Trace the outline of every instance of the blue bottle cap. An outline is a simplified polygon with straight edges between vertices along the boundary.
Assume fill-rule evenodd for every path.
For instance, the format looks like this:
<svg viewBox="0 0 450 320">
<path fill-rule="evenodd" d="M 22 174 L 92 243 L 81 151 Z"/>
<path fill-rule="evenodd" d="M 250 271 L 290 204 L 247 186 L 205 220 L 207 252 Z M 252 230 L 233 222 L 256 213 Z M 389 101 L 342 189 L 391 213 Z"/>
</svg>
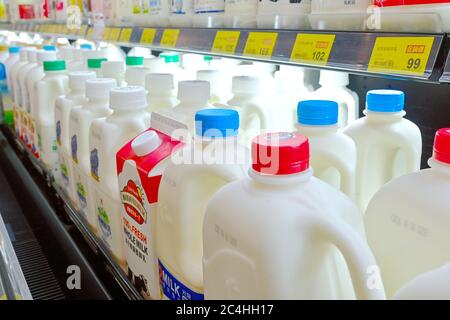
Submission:
<svg viewBox="0 0 450 320">
<path fill-rule="evenodd" d="M 81 44 L 80 47 L 81 49 L 85 49 L 92 50 L 93 48 L 91 44 Z"/>
<path fill-rule="evenodd" d="M 234 110 L 222 109 L 206 109 L 197 112 L 195 116 L 196 134 L 203 137 L 218 138 L 224 138 L 237 135 L 239 128 L 239 116 L 238 112 Z"/>
<path fill-rule="evenodd" d="M 4 64 L 2 63 L 0 63 L 0 81 L 2 80 L 6 80 L 6 69 Z"/>
<path fill-rule="evenodd" d="M 338 123 L 338 103 L 334 101 L 322 100 L 308 100 L 302 101 L 298 104 L 297 112 L 298 120 L 298 124 L 317 126 L 334 125 Z"/>
<path fill-rule="evenodd" d="M 53 45 L 44 45 L 43 48 L 44 51 L 56 51 L 56 47 Z"/>
<path fill-rule="evenodd" d="M 9 53 L 19 53 L 21 48 L 17 46 L 12 46 L 14 47 L 9 47 Z"/>
<path fill-rule="evenodd" d="M 367 93 L 366 104 L 367 110 L 377 112 L 399 112 L 404 110 L 405 99 L 405 95 L 402 91 L 392 90 L 372 90 Z"/>
</svg>

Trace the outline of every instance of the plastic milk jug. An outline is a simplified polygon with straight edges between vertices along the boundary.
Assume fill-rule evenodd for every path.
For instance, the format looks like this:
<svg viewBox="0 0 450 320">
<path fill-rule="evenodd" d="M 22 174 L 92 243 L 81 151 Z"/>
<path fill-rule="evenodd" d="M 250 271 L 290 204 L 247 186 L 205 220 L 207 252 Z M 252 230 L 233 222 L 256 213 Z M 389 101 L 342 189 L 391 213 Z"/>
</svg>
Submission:
<svg viewBox="0 0 450 320">
<path fill-rule="evenodd" d="M 294 133 L 274 133 L 258 136 L 252 143 L 253 164 L 248 177 L 224 186 L 211 198 L 206 211 L 203 230 L 203 263 L 205 299 L 351 299 L 351 295 L 342 290 L 341 283 L 346 287 L 354 288 L 353 296 L 359 299 L 384 299 L 384 290 L 376 266 L 376 262 L 365 240 L 352 226 L 359 224 L 361 230 L 361 213 L 350 199 L 327 184 L 312 176 L 312 171 L 309 167 L 309 147 L 307 137 Z"/>
<path fill-rule="evenodd" d="M 400 177 L 387 184 L 376 193 L 368 205 L 365 217 L 365 222 L 369 244 L 373 250 L 381 269 L 381 274 L 389 297 L 393 296 L 400 288 L 419 275 L 442 266 L 450 261 L 448 229 L 450 225 L 450 220 L 448 191 L 450 186 L 450 128 L 438 130 L 435 140 L 433 157 L 427 163 L 432 168 Z M 447 286 L 448 282 L 443 281 Z"/>
<path fill-rule="evenodd" d="M 10 109 L 4 110 L 4 99 L 3 95 L 9 95 L 7 84 L 5 67 L 1 62 L 0 65 L 0 94 L 2 97 L 2 105 L 1 109 L 2 113 L 0 116 L 0 121 L 8 126 L 12 128 L 14 124 L 13 120 L 14 122 L 13 115 Z"/>
<path fill-rule="evenodd" d="M 259 0 L 257 16 L 257 24 L 258 28 L 267 29 L 302 29 L 309 28 L 308 15 L 311 11 L 311 0 L 303 0 L 299 1 L 283 0 L 274 1 L 268 0 Z"/>
<path fill-rule="evenodd" d="M 77 203 L 76 191 L 73 173 L 71 163 L 71 140 L 69 134 L 70 113 L 75 108 L 81 108 L 81 106 L 87 103 L 87 99 L 85 95 L 85 91 L 86 81 L 95 78 L 96 76 L 95 72 L 89 71 L 77 71 L 69 73 L 69 93 L 65 96 L 57 97 L 55 104 L 56 138 L 58 149 L 58 154 L 60 170 L 60 178 L 55 180 L 66 193 L 74 204 Z"/>
<path fill-rule="evenodd" d="M 148 73 L 150 73 L 150 69 L 143 66 L 144 58 L 136 56 L 126 56 L 126 63 L 125 80 L 128 86 L 140 86 L 145 87 L 145 78 Z"/>
<path fill-rule="evenodd" d="M 157 249 L 162 286 L 164 297 L 171 300 L 203 300 L 203 274 L 202 265 L 203 245 L 202 232 L 204 215 L 209 200 L 214 193 L 226 184 L 243 177 L 248 169 L 249 162 L 247 149 L 238 143 L 239 115 L 235 110 L 215 109 L 207 109 L 197 112 L 195 117 L 196 123 L 196 137 L 191 146 L 184 148 L 175 154 L 164 172 L 160 187 L 157 215 Z"/>
<path fill-rule="evenodd" d="M 43 79 L 36 83 L 35 87 L 36 93 L 36 124 L 40 157 L 46 167 L 54 171 L 58 170 L 57 164 L 58 160 L 56 137 L 55 108 L 55 102 L 58 97 L 64 95 L 68 92 L 68 78 L 64 61 L 59 60 L 55 61 L 48 61 L 44 62 L 44 71 L 45 75 Z"/>
<path fill-rule="evenodd" d="M 194 9 L 193 26 L 199 28 L 218 28 L 223 26 L 224 21 L 225 1 L 223 0 L 194 0 Z"/>
<path fill-rule="evenodd" d="M 17 121 L 18 115 L 14 106 L 11 95 L 11 91 L 12 87 L 11 82 L 11 70 L 14 65 L 19 59 L 19 55 L 20 47 L 11 47 L 7 50 L 9 51 L 9 56 L 4 60 L 3 64 L 5 68 L 5 73 L 7 84 L 8 91 L 2 94 L 3 107 L 6 119 L 13 119 L 9 123 L 11 126 L 14 125 L 16 133 L 19 134 L 19 129 L 20 123 L 15 125 L 15 121 Z"/>
<path fill-rule="evenodd" d="M 95 202 L 93 207 L 95 211 L 89 214 L 97 214 L 100 238 L 107 248 L 122 267 L 126 264 L 125 260 L 123 239 L 121 209 L 122 208 L 117 177 L 116 154 L 126 143 L 150 127 L 150 114 L 146 111 L 147 105 L 145 88 L 139 87 L 129 87 L 116 87 L 110 91 L 110 106 L 114 113 L 104 118 L 96 119 L 92 123 L 89 133 L 90 167 L 90 178 L 92 183 Z"/>
<path fill-rule="evenodd" d="M 355 199 L 356 165 L 357 154 L 355 144 L 351 138 L 338 131 L 338 104 L 332 101 L 306 100 L 299 103 L 298 108 L 298 118 L 297 131 L 309 139 L 311 153 L 310 160 L 310 165 L 313 170 L 314 176 L 328 183 L 344 193 L 351 198 Z"/>
<path fill-rule="evenodd" d="M 256 19 L 258 4 L 261 1 L 255 0 L 225 0 L 225 10 L 224 21 L 225 27 L 232 28 L 256 28 Z"/>
<path fill-rule="evenodd" d="M 101 70 L 102 76 L 106 78 L 111 78 L 116 80 L 118 86 L 124 86 L 126 85 L 125 80 L 125 65 L 123 61 L 106 61 L 102 63 Z"/>
<path fill-rule="evenodd" d="M 212 104 L 219 103 L 226 103 L 231 97 L 231 77 L 226 77 L 221 71 L 217 70 L 197 70 L 196 80 L 208 81 L 210 84 L 211 92 L 211 96 L 210 103 Z"/>
<path fill-rule="evenodd" d="M 308 98 L 311 99 L 327 100 L 336 101 L 339 105 L 339 127 L 344 128 L 352 122 L 359 118 L 359 99 L 356 93 L 347 88 L 349 81 L 349 75 L 345 73 L 325 70 L 321 70 L 320 75 L 320 83 L 321 87 L 317 90 L 309 95 Z"/>
<path fill-rule="evenodd" d="M 151 113 L 154 112 L 158 112 L 165 109 L 170 109 L 174 107 L 178 102 L 174 90 L 174 79 L 172 74 L 151 73 L 146 75 L 146 87 L 148 94 L 147 99 L 148 103 L 148 107 L 147 111 Z"/>
<path fill-rule="evenodd" d="M 405 97 L 403 92 L 392 90 L 374 90 L 367 93 L 365 117 L 354 122 L 344 130 L 344 133 L 354 140 L 357 148 L 356 193 L 356 200 L 363 212 L 373 195 L 386 183 L 399 176 L 419 170 L 420 166 L 422 147 L 421 133 L 418 127 L 409 120 L 405 119 L 404 105 Z"/>
<path fill-rule="evenodd" d="M 96 58 L 94 59 L 88 59 L 87 62 L 88 70 L 90 71 L 94 71 L 96 74 L 97 78 L 102 78 L 102 71 L 101 73 L 102 68 L 101 67 L 103 62 L 107 61 L 107 59 L 105 58 Z"/>
<path fill-rule="evenodd" d="M 170 135 L 158 130 L 159 126 L 154 125 L 156 117 L 152 117 L 152 128 L 143 133 L 125 145 L 117 154 L 117 167 L 120 195 L 122 206 L 120 211 L 123 224 L 123 233 L 125 254 L 128 267 L 127 273 L 129 278 L 145 299 L 161 299 L 158 262 L 156 252 L 156 208 L 158 200 L 158 191 L 162 175 L 167 163 L 171 158 L 171 154 L 184 145 L 179 141 L 172 139 Z"/>
<path fill-rule="evenodd" d="M 171 26 L 176 27 L 192 27 L 192 21 L 194 13 L 194 0 L 171 0 L 171 12 L 169 20 Z"/>
<path fill-rule="evenodd" d="M 26 123 L 27 125 L 23 127 L 23 131 L 22 133 L 24 140 L 27 145 L 31 145 L 30 144 L 28 133 L 29 125 L 28 125 L 31 120 L 30 111 L 30 107 L 28 99 L 27 86 L 27 80 L 32 71 L 37 65 L 37 50 L 28 50 L 27 53 L 29 63 L 23 67 L 18 75 L 18 84 L 17 84 L 20 88 L 20 92 L 21 98 L 20 98 L 22 110 L 24 115 L 26 119 Z"/>
<path fill-rule="evenodd" d="M 29 114 L 30 115 L 28 123 L 27 136 L 29 141 L 28 146 L 35 156 L 39 159 L 39 150 L 36 127 L 37 111 L 37 106 L 36 85 L 44 76 L 44 72 L 43 63 L 46 61 L 54 61 L 56 58 L 56 52 L 52 51 L 37 51 L 37 64 L 28 74 L 26 81 L 25 93 L 27 96 L 26 100 L 27 102 L 26 107 Z"/>
</svg>

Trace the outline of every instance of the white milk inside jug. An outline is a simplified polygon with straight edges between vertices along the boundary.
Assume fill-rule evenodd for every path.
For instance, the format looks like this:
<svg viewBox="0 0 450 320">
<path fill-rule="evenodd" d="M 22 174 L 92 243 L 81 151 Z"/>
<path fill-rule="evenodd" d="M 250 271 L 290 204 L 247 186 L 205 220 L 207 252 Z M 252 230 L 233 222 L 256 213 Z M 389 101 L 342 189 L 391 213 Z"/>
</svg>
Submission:
<svg viewBox="0 0 450 320">
<path fill-rule="evenodd" d="M 107 61 L 107 59 L 105 58 L 95 58 L 93 59 L 88 59 L 87 62 L 88 70 L 96 73 L 96 77 L 98 78 L 102 78 L 103 76 L 101 70 L 102 72 L 102 68 L 101 67 L 103 62 Z"/>
<path fill-rule="evenodd" d="M 325 70 L 321 70 L 320 75 L 320 83 L 321 87 L 317 90 L 308 95 L 309 99 L 327 100 L 336 101 L 339 105 L 339 127 L 344 128 L 352 122 L 359 118 L 359 98 L 356 93 L 347 88 L 349 84 L 349 75 L 345 73 Z"/>
<path fill-rule="evenodd" d="M 207 109 L 197 112 L 195 117 L 196 125 L 196 137 L 190 146 L 183 148 L 172 156 L 172 160 L 167 166 L 160 185 L 157 212 L 157 250 L 164 297 L 171 300 L 203 300 L 203 277 L 202 266 L 203 240 L 202 236 L 203 220 L 207 204 L 212 195 L 223 186 L 232 181 L 242 178 L 248 169 L 248 150 L 239 143 L 237 137 L 239 126 L 239 115 L 235 110 Z"/>
<path fill-rule="evenodd" d="M 233 98 L 227 102 L 228 107 L 238 111 L 240 118 L 240 135 L 243 142 L 247 146 L 249 146 L 252 139 L 261 133 L 261 131 L 269 128 L 268 108 L 265 106 L 260 98 L 261 90 L 261 85 L 259 79 L 255 77 L 237 76 L 232 78 L 232 88 Z"/>
<path fill-rule="evenodd" d="M 96 74 L 90 71 L 77 71 L 69 73 L 69 93 L 65 96 L 57 97 L 55 105 L 56 138 L 58 149 L 58 154 L 60 170 L 60 175 L 59 179 L 55 178 L 56 181 L 71 200 L 73 204 L 77 203 L 75 183 L 71 163 L 71 140 L 69 134 L 70 111 L 75 108 L 79 108 L 87 102 L 87 98 L 85 96 L 85 84 L 87 80 L 95 78 Z"/>
<path fill-rule="evenodd" d="M 224 19 L 224 23 L 225 27 L 232 28 L 256 28 L 256 19 L 257 11 L 259 0 L 225 0 Z"/>
<path fill-rule="evenodd" d="M 204 70 L 209 68 L 209 62 L 211 57 L 209 56 L 200 55 L 196 54 L 183 54 L 182 59 L 182 66 L 184 73 L 184 78 L 187 80 L 195 80 L 196 78 L 196 74 L 198 70 Z"/>
<path fill-rule="evenodd" d="M 448 231 L 450 227 L 450 214 L 448 209 L 450 205 L 450 200 L 448 193 L 450 186 L 450 128 L 438 130 L 435 140 L 433 156 L 428 163 L 431 168 L 399 177 L 387 184 L 376 193 L 368 205 L 365 217 L 366 230 L 369 243 L 378 261 L 388 297 L 392 297 L 398 290 L 419 275 L 442 266 L 450 261 L 450 237 Z M 442 283 L 449 284 L 445 280 L 441 279 Z"/>
<path fill-rule="evenodd" d="M 312 171 L 309 167 L 309 147 L 307 138 L 296 133 L 274 133 L 256 137 L 252 145 L 253 165 L 249 172 L 250 176 L 222 187 L 211 199 L 208 205 L 204 221 L 203 234 L 203 263 L 205 299 L 256 299 L 260 300 L 283 299 L 370 299 L 384 299 L 384 292 L 381 281 L 377 281 L 375 286 L 367 286 L 376 268 L 376 262 L 365 240 L 361 235 L 363 229 L 361 213 L 350 199 L 327 184 L 312 176 Z"/>
<path fill-rule="evenodd" d="M 139 56 L 126 56 L 126 62 L 125 81 L 128 86 L 140 86 L 145 87 L 145 77 L 151 70 L 143 66 L 144 58 Z"/>
<path fill-rule="evenodd" d="M 56 136 L 55 111 L 55 102 L 58 97 L 66 94 L 68 90 L 68 78 L 66 70 L 65 62 L 60 59 L 55 61 L 44 61 L 44 71 L 45 75 L 43 79 L 36 83 L 35 91 L 36 101 L 36 125 L 40 155 L 41 160 L 47 168 L 55 172 L 55 177 L 59 168 L 57 165 L 58 159 Z"/>
<path fill-rule="evenodd" d="M 231 77 L 227 77 L 225 74 L 218 70 L 199 70 L 196 75 L 196 79 L 202 81 L 207 81 L 210 83 L 211 95 L 210 103 L 214 105 L 214 104 L 218 103 L 219 104 L 223 104 L 230 100 L 232 96 L 231 91 Z"/>
<path fill-rule="evenodd" d="M 171 6 L 170 25 L 174 27 L 192 27 L 192 20 L 194 13 L 194 0 L 171 0 Z"/>
<path fill-rule="evenodd" d="M 69 130 L 71 163 L 74 179 L 74 185 L 76 197 L 76 204 L 80 213 L 94 233 L 98 233 L 97 218 L 94 206 L 93 189 L 90 174 L 89 129 L 93 120 L 110 115 L 112 111 L 109 107 L 109 91 L 117 85 L 115 80 L 103 78 L 86 80 L 86 86 L 85 90 L 87 101 L 81 108 L 75 108 L 71 110 L 69 118 Z"/>
<path fill-rule="evenodd" d="M 110 106 L 113 111 L 111 115 L 93 121 L 89 131 L 90 169 L 90 176 L 94 193 L 94 209 L 98 219 L 99 233 L 100 238 L 116 260 L 122 267 L 126 264 L 124 252 L 121 211 L 121 203 L 117 177 L 116 154 L 126 143 L 150 127 L 150 114 L 146 111 L 147 105 L 145 88 L 141 87 L 131 87 L 113 88 L 110 92 Z"/>
<path fill-rule="evenodd" d="M 126 85 L 125 80 L 125 65 L 123 61 L 106 61 L 102 63 L 101 68 L 101 72 L 103 77 L 106 78 L 111 78 L 116 80 L 118 86 L 124 86 Z"/>
<path fill-rule="evenodd" d="M 193 80 L 191 79 L 187 79 L 183 70 L 180 65 L 180 54 L 175 52 L 164 52 L 159 55 L 159 57 L 164 59 L 164 65 L 162 66 L 163 70 L 162 72 L 166 73 L 170 73 L 174 75 L 174 79 L 176 84 L 181 81 L 186 80 Z"/>
<path fill-rule="evenodd" d="M 394 90 L 374 90 L 368 92 L 367 97 L 365 114 L 366 116 L 354 122 L 344 130 L 344 133 L 354 140 L 357 150 L 356 193 L 356 200 L 360 208 L 364 211 L 371 198 L 384 184 L 401 175 L 419 170 L 422 150 L 422 140 L 419 128 L 409 120 L 405 119 L 404 104 L 405 97 L 403 92 Z"/>
<path fill-rule="evenodd" d="M 297 131 L 304 136 L 308 137 L 311 151 L 310 164 L 314 172 L 314 176 L 331 185 L 344 193 L 353 200 L 355 196 L 356 170 L 356 146 L 352 139 L 338 131 L 338 104 L 333 101 L 327 101 L 308 100 L 298 103 L 298 118 Z"/>
<path fill-rule="evenodd" d="M 268 0 L 259 0 L 257 16 L 257 24 L 258 28 L 269 29 L 302 29 L 309 28 L 308 14 L 311 12 L 311 0 L 294 1 L 288 0 L 279 0 L 275 2 Z"/>
<path fill-rule="evenodd" d="M 357 31 L 365 29 L 365 23 L 369 6 L 372 4 L 372 0 L 354 0 L 350 1 L 346 0 L 312 0 L 310 20 L 313 29 L 324 30 L 336 30 Z"/>
<path fill-rule="evenodd" d="M 146 82 L 145 87 L 148 93 L 147 99 L 148 103 L 148 107 L 147 111 L 151 113 L 173 108 L 178 102 L 174 90 L 174 80 L 173 75 L 169 74 L 154 73 L 146 74 Z"/>
<path fill-rule="evenodd" d="M 194 0 L 194 9 L 193 26 L 201 28 L 218 28 L 223 26 L 224 20 L 225 0 Z"/>
</svg>

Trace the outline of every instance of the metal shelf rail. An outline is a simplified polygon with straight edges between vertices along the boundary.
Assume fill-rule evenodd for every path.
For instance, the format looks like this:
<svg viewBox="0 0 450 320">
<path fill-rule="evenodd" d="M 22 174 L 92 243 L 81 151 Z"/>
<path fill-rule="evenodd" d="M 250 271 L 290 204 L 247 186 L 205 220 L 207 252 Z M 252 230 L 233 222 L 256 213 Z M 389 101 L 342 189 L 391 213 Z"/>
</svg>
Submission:
<svg viewBox="0 0 450 320">
<path fill-rule="evenodd" d="M 383 76 L 422 81 L 439 82 L 443 68 L 439 58 L 444 47 L 443 43 L 448 40 L 445 34 L 391 33 L 369 32 L 278 30 L 179 28 L 111 27 L 96 28 L 83 26 L 78 29 L 68 29 L 65 25 L 45 24 L 0 24 L 0 29 L 22 32 L 30 32 L 52 37 L 63 36 L 73 39 L 83 38 L 89 40 L 111 42 L 126 47 L 139 45 L 153 49 L 181 51 L 259 61 L 270 61 L 278 63 L 346 71 L 351 73 Z"/>
<path fill-rule="evenodd" d="M 76 227 L 78 229 L 94 252 L 96 254 L 103 257 L 109 271 L 128 298 L 132 300 L 141 300 L 143 299 L 139 292 L 135 288 L 125 273 L 121 268 L 114 260 L 110 254 L 109 251 L 88 227 L 82 216 L 72 205 L 64 191 L 56 184 L 51 172 L 49 172 L 41 161 L 36 158 L 33 154 L 17 136 L 14 131 L 13 133 L 16 144 L 22 152 L 31 162 L 41 175 L 45 178 L 47 182 L 55 191 L 64 204 L 64 209 L 71 220 Z"/>
</svg>

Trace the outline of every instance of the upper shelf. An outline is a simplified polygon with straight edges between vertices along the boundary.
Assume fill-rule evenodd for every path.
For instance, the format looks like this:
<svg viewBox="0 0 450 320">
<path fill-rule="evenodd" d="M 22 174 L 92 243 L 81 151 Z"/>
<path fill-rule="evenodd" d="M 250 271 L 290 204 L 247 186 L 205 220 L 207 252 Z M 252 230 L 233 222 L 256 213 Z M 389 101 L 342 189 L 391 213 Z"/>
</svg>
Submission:
<svg viewBox="0 0 450 320">
<path fill-rule="evenodd" d="M 444 42 L 449 40 L 445 34 L 423 34 L 366 32 L 275 30 L 174 28 L 113 27 L 97 28 L 83 26 L 77 30 L 69 30 L 65 25 L 43 24 L 3 24 L 0 28 L 16 31 L 24 31 L 53 36 L 60 35 L 72 38 L 84 38 L 88 40 L 112 42 L 125 46 L 133 46 L 138 45 L 154 49 L 171 50 L 262 61 L 270 61 L 282 64 L 289 64 L 346 71 L 351 73 L 366 74 L 433 82 L 450 82 L 450 59 L 447 67 L 448 77 L 442 76 L 443 67 L 440 57 L 445 49 Z"/>
</svg>

